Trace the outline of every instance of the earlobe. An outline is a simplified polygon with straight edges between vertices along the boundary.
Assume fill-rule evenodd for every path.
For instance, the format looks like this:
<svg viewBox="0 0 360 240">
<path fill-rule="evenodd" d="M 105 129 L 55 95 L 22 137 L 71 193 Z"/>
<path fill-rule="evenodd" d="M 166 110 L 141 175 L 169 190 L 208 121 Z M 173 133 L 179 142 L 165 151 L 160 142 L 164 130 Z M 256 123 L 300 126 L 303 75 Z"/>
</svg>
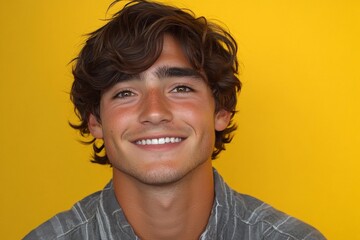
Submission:
<svg viewBox="0 0 360 240">
<path fill-rule="evenodd" d="M 218 111 L 215 116 L 215 130 L 217 131 L 221 131 L 228 127 L 231 117 L 231 113 L 228 111 L 221 109 L 223 110 Z"/>
<path fill-rule="evenodd" d="M 94 137 L 98 139 L 102 139 L 103 137 L 102 127 L 97 118 L 92 114 L 91 113 L 89 117 L 88 126 L 89 130 L 93 137 Z"/>
</svg>

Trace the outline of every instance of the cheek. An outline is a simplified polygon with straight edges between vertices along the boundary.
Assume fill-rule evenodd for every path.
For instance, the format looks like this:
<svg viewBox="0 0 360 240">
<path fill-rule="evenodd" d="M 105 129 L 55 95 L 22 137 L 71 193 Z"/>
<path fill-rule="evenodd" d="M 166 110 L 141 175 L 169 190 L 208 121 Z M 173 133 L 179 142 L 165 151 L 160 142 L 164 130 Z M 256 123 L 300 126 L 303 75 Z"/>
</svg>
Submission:
<svg viewBox="0 0 360 240">
<path fill-rule="evenodd" d="M 104 132 L 104 140 L 108 139 L 108 141 L 112 138 L 117 138 L 120 136 L 122 136 L 131 123 L 134 123 L 135 121 L 129 111 L 128 111 L 121 109 L 113 109 L 112 111 L 104 112 L 102 115 L 102 124 Z"/>
<path fill-rule="evenodd" d="M 204 104 L 200 104 L 186 103 L 173 109 L 177 109 L 176 111 L 176 115 L 180 117 L 185 122 L 189 125 L 193 127 L 197 131 L 205 131 L 214 132 L 215 130 L 214 121 L 215 123 L 214 117 L 215 119 L 214 109 L 210 104 L 206 105 Z"/>
</svg>

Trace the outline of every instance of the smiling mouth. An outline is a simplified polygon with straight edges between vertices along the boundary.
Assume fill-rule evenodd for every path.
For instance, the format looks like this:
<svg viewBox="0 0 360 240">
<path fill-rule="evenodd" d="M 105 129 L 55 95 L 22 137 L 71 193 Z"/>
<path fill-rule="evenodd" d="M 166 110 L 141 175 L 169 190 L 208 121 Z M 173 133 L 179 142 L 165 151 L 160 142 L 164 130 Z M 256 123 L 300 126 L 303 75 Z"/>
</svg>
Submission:
<svg viewBox="0 0 360 240">
<path fill-rule="evenodd" d="M 135 143 L 138 145 L 159 145 L 173 143 L 178 143 L 182 141 L 184 139 L 177 137 L 164 137 L 162 138 L 147 139 L 137 140 Z"/>
</svg>

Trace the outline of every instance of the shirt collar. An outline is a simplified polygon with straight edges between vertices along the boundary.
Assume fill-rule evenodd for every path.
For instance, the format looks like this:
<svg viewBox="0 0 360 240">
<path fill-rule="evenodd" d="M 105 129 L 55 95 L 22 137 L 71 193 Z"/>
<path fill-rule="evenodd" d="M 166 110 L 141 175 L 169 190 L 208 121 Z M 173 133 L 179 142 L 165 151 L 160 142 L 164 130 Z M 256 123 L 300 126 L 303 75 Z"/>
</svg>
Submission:
<svg viewBox="0 0 360 240">
<path fill-rule="evenodd" d="M 119 234 L 124 236 L 125 235 L 130 239 L 139 239 L 135 234 L 131 226 L 128 222 L 123 212 L 123 211 L 116 198 L 112 179 L 105 187 L 103 193 L 102 191 L 101 202 L 100 200 L 101 207 L 104 211 L 104 213 L 110 220 L 109 222 L 117 225 L 119 227 L 113 226 L 112 226 L 115 233 L 111 233 L 117 235 Z"/>
<path fill-rule="evenodd" d="M 226 183 L 225 183 L 223 179 L 219 174 L 216 169 L 213 169 L 214 179 L 215 198 L 214 201 L 213 206 L 209 220 L 205 230 L 200 237 L 200 240 L 207 239 L 216 239 L 219 230 L 224 229 L 224 224 L 230 216 L 231 210 L 231 201 L 233 193 Z"/>
</svg>

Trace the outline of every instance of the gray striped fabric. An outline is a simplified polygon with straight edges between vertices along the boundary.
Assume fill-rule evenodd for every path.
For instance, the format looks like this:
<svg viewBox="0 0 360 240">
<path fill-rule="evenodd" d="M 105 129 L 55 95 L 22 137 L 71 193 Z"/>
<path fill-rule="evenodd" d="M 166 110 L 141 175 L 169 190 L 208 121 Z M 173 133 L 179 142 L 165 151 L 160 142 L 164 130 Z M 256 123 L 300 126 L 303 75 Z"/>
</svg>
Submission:
<svg viewBox="0 0 360 240">
<path fill-rule="evenodd" d="M 207 226 L 205 230 L 201 235 L 200 240 L 253 240 L 262 239 L 291 240 L 320 240 L 325 238 L 322 234 L 312 227 L 275 209 L 268 205 L 252 197 L 238 193 L 233 190 L 225 183 L 220 175 L 214 169 L 215 185 L 215 191 L 216 195 L 211 215 Z M 25 236 L 24 240 L 43 240 L 58 239 L 62 240 L 73 239 L 100 240 L 98 239 L 111 240 L 133 240 L 139 239 L 135 234 L 132 228 L 127 221 L 115 197 L 112 182 L 110 182 L 102 191 L 92 194 L 74 205 L 71 210 L 58 214 Z"/>
</svg>

